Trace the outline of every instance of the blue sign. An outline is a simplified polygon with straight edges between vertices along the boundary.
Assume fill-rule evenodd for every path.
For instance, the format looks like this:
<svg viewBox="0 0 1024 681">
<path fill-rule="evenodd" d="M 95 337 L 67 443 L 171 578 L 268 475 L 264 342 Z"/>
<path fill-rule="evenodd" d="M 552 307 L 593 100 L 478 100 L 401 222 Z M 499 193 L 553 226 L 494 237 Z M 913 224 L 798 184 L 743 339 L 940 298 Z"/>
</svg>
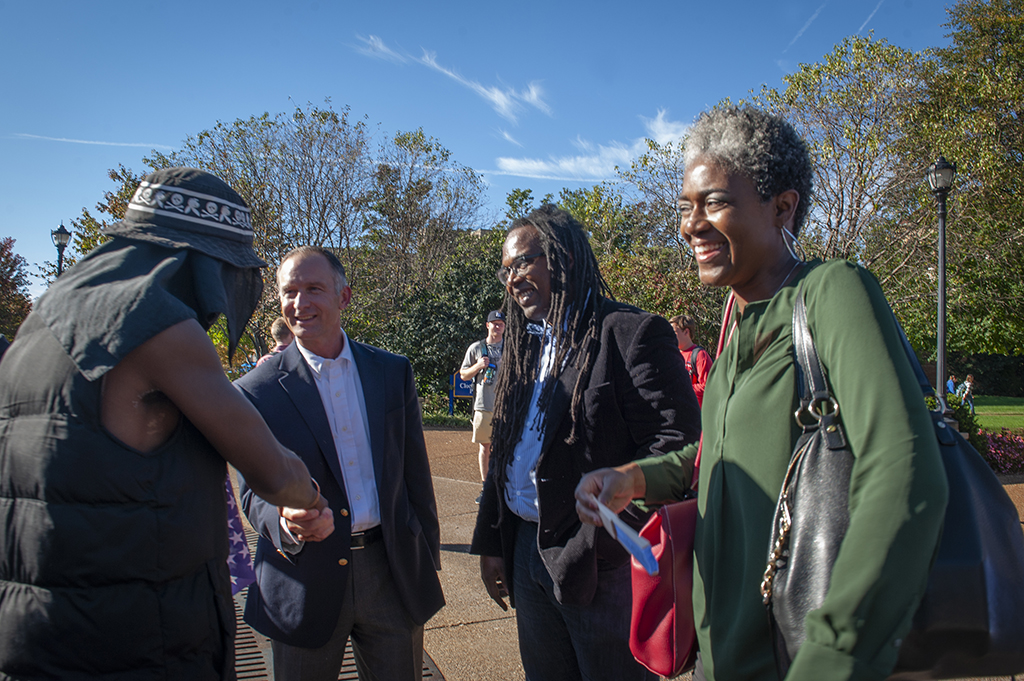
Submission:
<svg viewBox="0 0 1024 681">
<path fill-rule="evenodd" d="M 449 415 L 454 415 L 454 400 L 458 398 L 472 399 L 475 395 L 475 384 L 473 379 L 465 380 L 461 378 L 457 370 L 453 375 L 450 384 L 449 395 L 449 406 L 448 411 Z"/>
<path fill-rule="evenodd" d="M 472 399 L 475 395 L 475 384 L 474 379 L 465 380 L 460 377 L 459 372 L 455 372 L 453 375 L 454 397 L 459 398 L 467 398 Z"/>
</svg>

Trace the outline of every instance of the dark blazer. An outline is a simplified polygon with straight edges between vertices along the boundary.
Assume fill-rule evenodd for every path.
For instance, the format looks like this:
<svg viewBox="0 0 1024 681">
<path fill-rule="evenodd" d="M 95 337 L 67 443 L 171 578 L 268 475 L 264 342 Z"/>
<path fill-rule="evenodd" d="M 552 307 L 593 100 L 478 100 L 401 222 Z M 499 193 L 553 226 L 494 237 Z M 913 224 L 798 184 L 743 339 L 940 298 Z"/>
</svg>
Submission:
<svg viewBox="0 0 1024 681">
<path fill-rule="evenodd" d="M 584 396 L 583 423 L 574 446 L 565 443 L 573 422 L 568 409 L 578 373 L 571 360 L 560 376 L 548 410 L 542 449 L 536 468 L 540 520 L 538 538 L 540 554 L 553 579 L 556 598 L 563 604 L 587 605 L 597 589 L 597 569 L 623 565 L 629 555 L 604 529 L 582 524 L 575 510 L 574 490 L 583 474 L 598 468 L 621 465 L 635 459 L 677 450 L 700 437 L 700 410 L 672 329 L 666 319 L 605 299 L 599 351 Z M 505 504 L 504 490 L 498 490 L 492 472 L 485 484 L 470 553 L 504 557 L 506 585 L 512 592 L 513 551 L 519 519 Z M 634 527 L 641 527 L 647 515 L 631 504 L 622 516 Z M 529 342 L 540 342 L 531 335 Z"/>
<path fill-rule="evenodd" d="M 260 536 L 255 559 L 256 581 L 249 589 L 244 620 L 267 637 L 292 645 L 312 648 L 324 645 L 334 630 L 345 602 L 345 587 L 352 551 L 350 547 L 351 521 L 342 474 L 325 411 L 312 373 L 294 342 L 288 348 L 234 382 L 260 412 L 280 442 L 303 459 L 335 514 L 335 532 L 322 542 L 308 542 L 298 554 L 289 557 L 281 551 L 281 530 L 277 508 L 260 499 L 239 479 L 243 510 Z M 440 570 L 440 534 L 434 494 L 411 365 L 406 358 L 368 345 L 352 342 L 352 350 L 363 389 L 380 510 L 383 538 L 394 583 L 412 620 L 422 625 L 445 604 L 436 570 Z"/>
</svg>

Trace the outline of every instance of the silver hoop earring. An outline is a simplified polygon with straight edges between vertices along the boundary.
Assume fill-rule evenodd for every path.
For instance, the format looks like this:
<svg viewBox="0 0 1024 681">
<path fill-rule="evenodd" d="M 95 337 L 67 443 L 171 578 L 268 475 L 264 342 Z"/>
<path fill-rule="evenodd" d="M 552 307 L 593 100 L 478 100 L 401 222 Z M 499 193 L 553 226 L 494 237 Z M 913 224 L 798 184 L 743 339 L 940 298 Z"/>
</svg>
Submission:
<svg viewBox="0 0 1024 681">
<path fill-rule="evenodd" d="M 783 225 L 781 228 L 783 241 L 787 249 L 793 258 L 800 261 L 805 261 L 805 254 L 800 244 L 794 234 Z M 789 240 L 785 239 L 788 235 Z"/>
</svg>

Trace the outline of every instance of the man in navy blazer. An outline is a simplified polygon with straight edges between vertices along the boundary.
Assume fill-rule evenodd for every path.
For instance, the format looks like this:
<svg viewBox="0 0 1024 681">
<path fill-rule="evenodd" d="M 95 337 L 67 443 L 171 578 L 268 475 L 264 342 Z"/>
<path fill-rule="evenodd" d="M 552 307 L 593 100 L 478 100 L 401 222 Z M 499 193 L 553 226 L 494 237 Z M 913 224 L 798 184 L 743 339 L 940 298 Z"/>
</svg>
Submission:
<svg viewBox="0 0 1024 681">
<path fill-rule="evenodd" d="M 272 640 L 276 681 L 332 681 L 338 678 L 347 639 L 351 636 L 360 679 L 421 679 L 423 624 L 445 603 L 436 571 L 440 569 L 439 525 L 411 365 L 406 358 L 349 339 L 340 326 L 340 314 L 352 299 L 341 262 L 327 250 L 302 246 L 285 255 L 277 274 L 283 314 L 297 341 L 235 383 L 261 413 L 280 442 L 304 460 L 334 514 L 334 532 L 325 538 L 321 535 L 328 522 L 314 511 L 275 507 L 264 502 L 241 483 L 243 509 L 260 536 L 255 561 L 257 580 L 249 589 L 244 620 Z"/>
</svg>

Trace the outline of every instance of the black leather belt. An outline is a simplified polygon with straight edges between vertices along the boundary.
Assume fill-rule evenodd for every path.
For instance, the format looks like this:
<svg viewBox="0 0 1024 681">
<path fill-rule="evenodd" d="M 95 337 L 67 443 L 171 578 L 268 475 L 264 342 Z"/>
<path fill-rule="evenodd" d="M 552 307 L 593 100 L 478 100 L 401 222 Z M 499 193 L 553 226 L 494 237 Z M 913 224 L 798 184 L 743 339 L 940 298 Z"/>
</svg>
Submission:
<svg viewBox="0 0 1024 681">
<path fill-rule="evenodd" d="M 361 549 L 382 539 L 382 531 L 379 525 L 364 531 L 351 534 L 350 544 L 350 548 L 354 550 Z"/>
</svg>

